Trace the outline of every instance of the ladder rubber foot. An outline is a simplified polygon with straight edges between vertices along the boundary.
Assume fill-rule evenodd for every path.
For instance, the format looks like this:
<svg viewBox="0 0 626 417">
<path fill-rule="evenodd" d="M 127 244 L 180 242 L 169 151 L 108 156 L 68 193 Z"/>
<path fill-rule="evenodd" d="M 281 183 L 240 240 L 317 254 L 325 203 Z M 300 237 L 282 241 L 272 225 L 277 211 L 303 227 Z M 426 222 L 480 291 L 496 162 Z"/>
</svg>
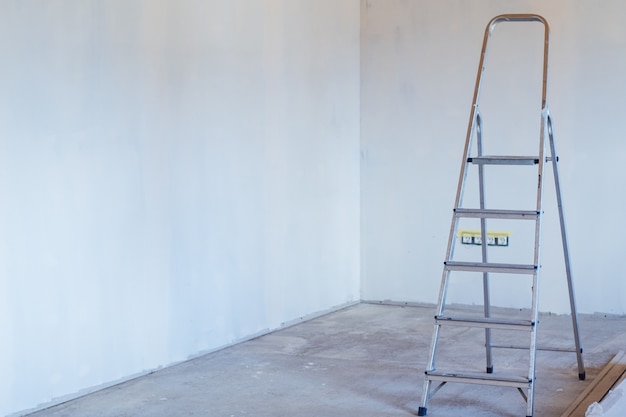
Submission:
<svg viewBox="0 0 626 417">
<path fill-rule="evenodd" d="M 418 410 L 418 416 L 426 416 L 427 414 L 427 408 L 425 407 L 419 407 Z"/>
<path fill-rule="evenodd" d="M 580 373 L 579 374 L 579 380 L 584 381 L 586 377 L 586 373 L 584 372 Z"/>
<path fill-rule="evenodd" d="M 486 373 L 491 374 L 493 373 L 493 366 L 489 367 L 486 368 Z"/>
</svg>

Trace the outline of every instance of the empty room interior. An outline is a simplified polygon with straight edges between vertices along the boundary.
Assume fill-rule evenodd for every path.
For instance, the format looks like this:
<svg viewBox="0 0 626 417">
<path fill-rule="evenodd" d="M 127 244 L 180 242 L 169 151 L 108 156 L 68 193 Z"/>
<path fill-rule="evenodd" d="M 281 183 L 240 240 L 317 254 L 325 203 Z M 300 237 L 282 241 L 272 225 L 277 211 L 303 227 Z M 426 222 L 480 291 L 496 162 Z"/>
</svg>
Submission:
<svg viewBox="0 0 626 417">
<path fill-rule="evenodd" d="M 624 255 L 626 184 L 626 3 L 620 1 L 552 0 L 48 0 L 0 0 L 0 416 L 358 416 L 526 416 L 545 417 L 584 416 L 572 406 L 613 374 L 617 382 L 606 393 L 626 393 L 616 372 L 626 346 L 626 284 L 620 262 Z M 537 155 L 531 167 L 481 166 L 480 155 Z M 613 396 L 588 408 L 589 416 L 626 416 L 626 406 Z M 501 14 L 544 18 L 499 23 L 491 33 L 489 54 L 481 53 L 488 22 Z M 522 371 L 524 382 L 488 379 L 491 353 L 495 369 Z M 447 324 L 437 306 L 445 300 L 446 314 L 473 314 L 466 327 Z M 465 207 L 494 207 L 502 211 L 460 218 L 459 195 Z M 488 373 L 486 383 L 457 380 L 464 367 Z M 453 368 L 448 385 L 430 364 L 435 357 Z M 514 210 L 524 210 L 535 220 L 512 221 Z M 535 264 L 520 276 L 510 272 L 518 264 Z M 468 136 L 476 165 L 464 153 Z M 524 333 L 515 331 L 529 315 Z M 484 68 L 479 95 L 475 87 Z"/>
</svg>

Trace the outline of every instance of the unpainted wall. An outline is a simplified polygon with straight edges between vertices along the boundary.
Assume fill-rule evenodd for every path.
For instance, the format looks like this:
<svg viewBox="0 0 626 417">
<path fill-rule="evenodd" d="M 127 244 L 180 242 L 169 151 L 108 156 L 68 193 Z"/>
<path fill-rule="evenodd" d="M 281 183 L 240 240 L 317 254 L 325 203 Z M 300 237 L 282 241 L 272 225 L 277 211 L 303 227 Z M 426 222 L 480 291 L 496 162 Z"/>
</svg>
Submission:
<svg viewBox="0 0 626 417">
<path fill-rule="evenodd" d="M 205 352 L 311 314 L 359 301 L 359 1 L 193 1 L 189 0 L 36 1 L 0 1 L 0 321 L 0 416 L 62 399 Z"/>
</svg>

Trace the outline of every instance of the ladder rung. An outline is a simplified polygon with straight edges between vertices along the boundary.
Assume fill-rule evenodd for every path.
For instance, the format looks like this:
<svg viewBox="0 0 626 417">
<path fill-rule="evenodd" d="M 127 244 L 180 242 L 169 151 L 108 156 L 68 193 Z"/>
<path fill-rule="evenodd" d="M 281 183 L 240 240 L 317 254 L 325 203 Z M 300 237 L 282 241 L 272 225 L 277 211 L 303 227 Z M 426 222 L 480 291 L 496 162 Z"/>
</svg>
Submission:
<svg viewBox="0 0 626 417">
<path fill-rule="evenodd" d="M 491 328 L 511 330 L 519 330 L 532 331 L 534 328 L 534 322 L 530 320 L 520 320 L 496 318 L 474 317 L 461 317 L 435 316 L 436 324 L 467 327 Z"/>
<path fill-rule="evenodd" d="M 577 353 L 578 352 L 576 348 L 557 347 L 547 346 L 536 346 L 536 350 L 539 351 L 565 352 Z M 529 350 L 529 346 L 525 345 L 512 345 L 496 344 L 492 344 L 491 347 L 493 348 L 510 349 Z M 582 348 L 580 352 L 582 354 Z"/>
<path fill-rule="evenodd" d="M 511 219 L 536 220 L 539 216 L 541 212 L 534 210 L 516 210 L 494 209 L 481 209 L 457 208 L 454 211 L 456 217 L 477 218 L 488 218 Z"/>
<path fill-rule="evenodd" d="M 539 157 L 533 156 L 477 156 L 473 157 L 468 157 L 467 162 L 476 164 L 489 165 L 533 165 L 539 163 Z"/>
<path fill-rule="evenodd" d="M 446 270 L 451 271 L 489 272 L 498 273 L 528 274 L 532 274 L 536 272 L 539 266 L 535 265 L 509 264 L 493 263 L 469 262 L 456 261 L 448 261 L 444 262 Z"/>
<path fill-rule="evenodd" d="M 521 388 L 527 388 L 532 384 L 532 380 L 527 377 L 481 373 L 460 373 L 452 371 L 444 371 L 432 370 L 426 372 L 428 379 L 436 381 L 469 383 L 486 385 L 509 386 Z"/>
</svg>

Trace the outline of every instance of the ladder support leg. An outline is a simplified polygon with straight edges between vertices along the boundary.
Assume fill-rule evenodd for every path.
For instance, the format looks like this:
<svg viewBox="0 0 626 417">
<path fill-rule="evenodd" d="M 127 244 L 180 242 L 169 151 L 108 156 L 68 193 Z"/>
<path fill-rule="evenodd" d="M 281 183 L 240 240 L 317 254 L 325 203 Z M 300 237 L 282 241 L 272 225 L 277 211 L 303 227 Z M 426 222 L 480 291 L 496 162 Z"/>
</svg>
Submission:
<svg viewBox="0 0 626 417">
<path fill-rule="evenodd" d="M 554 135 L 551 115 L 548 112 L 547 119 L 547 125 L 553 170 L 553 175 L 555 183 L 555 187 L 559 217 L 564 258 L 566 275 L 569 295 L 570 306 L 575 345 L 577 357 L 578 371 L 580 380 L 585 380 L 586 374 L 582 354 L 582 348 L 580 339 L 575 296 L 573 285 L 567 235 L 559 178 L 558 161 L 554 139 Z"/>
<path fill-rule="evenodd" d="M 486 373 L 493 373 L 492 345 L 491 332 L 491 328 L 485 328 L 485 335 Z M 483 307 L 484 317 L 487 318 L 491 317 L 490 306 L 489 274 L 486 271 L 483 275 Z M 488 246 L 486 218 L 480 218 L 481 242 L 481 255 L 483 264 L 488 262 L 487 250 Z M 478 166 L 479 198 L 479 206 L 481 210 L 485 210 L 485 194 L 484 171 L 484 165 Z M 476 128 L 477 150 L 478 156 L 483 156 L 482 141 L 482 118 L 477 110 L 476 117 Z"/>
<path fill-rule="evenodd" d="M 418 416 L 426 416 L 427 414 L 427 406 L 428 400 L 430 396 L 430 387 L 432 382 L 426 377 L 424 388 L 422 401 L 421 405 L 418 409 Z"/>
<path fill-rule="evenodd" d="M 486 360 L 486 373 L 493 373 L 492 343 L 491 332 L 491 328 L 485 328 L 485 338 Z M 484 273 L 483 276 L 484 303 L 483 307 L 484 311 L 484 317 L 489 319 L 490 315 L 489 282 L 488 273 Z"/>
</svg>

